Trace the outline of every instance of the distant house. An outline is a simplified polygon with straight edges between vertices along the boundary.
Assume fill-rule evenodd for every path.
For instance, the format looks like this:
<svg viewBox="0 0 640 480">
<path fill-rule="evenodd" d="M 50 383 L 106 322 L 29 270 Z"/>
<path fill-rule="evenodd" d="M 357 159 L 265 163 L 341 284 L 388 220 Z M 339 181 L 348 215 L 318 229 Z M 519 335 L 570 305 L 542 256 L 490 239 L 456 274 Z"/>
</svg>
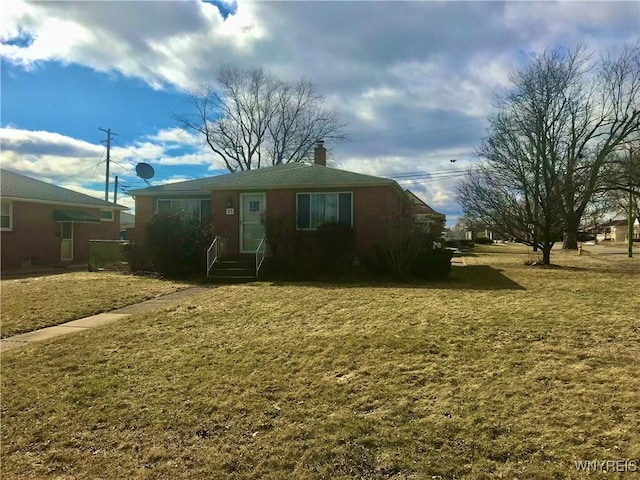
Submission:
<svg viewBox="0 0 640 480">
<path fill-rule="evenodd" d="M 127 208 L 22 175 L 5 169 L 0 169 L 1 220 L 1 268 L 3 272 L 17 271 L 34 267 L 79 265 L 88 263 L 89 239 L 117 240 L 119 236 L 119 216 L 121 211 Z"/>
<path fill-rule="evenodd" d="M 315 149 L 314 164 L 293 163 L 152 187 L 131 191 L 136 203 L 136 245 L 144 244 L 144 226 L 155 212 L 187 211 L 205 221 L 212 221 L 216 235 L 226 237 L 228 255 L 254 254 L 265 234 L 262 221 L 265 214 L 283 219 L 289 228 L 299 231 L 312 231 L 326 223 L 339 223 L 353 228 L 355 254 L 361 256 L 370 255 L 384 240 L 384 230 L 389 227 L 389 219 L 415 212 L 434 222 L 444 221 L 444 217 L 431 209 L 414 195 L 403 190 L 395 180 L 326 167 L 326 149 L 320 145 Z"/>
<path fill-rule="evenodd" d="M 597 236 L 597 240 L 609 240 L 615 242 L 628 242 L 628 223 L 627 219 L 620 219 L 616 220 L 613 220 L 600 226 L 602 233 Z M 640 224 L 636 218 L 633 225 L 633 235 L 634 239 L 640 239 Z"/>
<path fill-rule="evenodd" d="M 130 213 L 124 212 L 120 212 L 120 238 L 123 240 L 134 240 L 135 224 L 135 215 Z"/>
<path fill-rule="evenodd" d="M 437 212 L 409 190 L 406 190 L 407 195 L 411 203 L 411 212 L 415 221 L 428 225 L 429 231 L 434 238 L 437 239 L 441 237 L 443 232 L 446 221 L 446 215 Z"/>
</svg>

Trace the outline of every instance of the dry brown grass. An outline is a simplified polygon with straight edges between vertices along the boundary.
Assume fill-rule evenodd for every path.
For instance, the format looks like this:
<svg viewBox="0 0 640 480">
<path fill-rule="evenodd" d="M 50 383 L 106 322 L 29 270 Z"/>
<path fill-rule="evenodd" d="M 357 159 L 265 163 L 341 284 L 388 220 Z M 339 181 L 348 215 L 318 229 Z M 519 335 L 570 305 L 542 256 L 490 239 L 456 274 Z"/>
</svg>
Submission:
<svg viewBox="0 0 640 480">
<path fill-rule="evenodd" d="M 1 327 L 0 334 L 3 338 L 20 333 L 27 332 L 110 310 L 162 295 L 168 294 L 188 286 L 182 282 L 175 282 L 145 277 L 106 272 L 75 272 L 62 274 L 0 281 L 1 299 Z"/>
<path fill-rule="evenodd" d="M 558 253 L 553 260 L 560 268 L 525 267 L 526 250 L 497 254 L 487 246 L 465 259 L 470 266 L 454 268 L 450 282 L 426 285 L 257 284 L 223 287 L 157 312 L 131 317 L 115 325 L 2 354 L 2 478 L 197 478 L 280 479 L 284 478 L 511 479 L 582 478 L 573 462 L 582 459 L 640 459 L 640 299 L 639 260 Z"/>
</svg>

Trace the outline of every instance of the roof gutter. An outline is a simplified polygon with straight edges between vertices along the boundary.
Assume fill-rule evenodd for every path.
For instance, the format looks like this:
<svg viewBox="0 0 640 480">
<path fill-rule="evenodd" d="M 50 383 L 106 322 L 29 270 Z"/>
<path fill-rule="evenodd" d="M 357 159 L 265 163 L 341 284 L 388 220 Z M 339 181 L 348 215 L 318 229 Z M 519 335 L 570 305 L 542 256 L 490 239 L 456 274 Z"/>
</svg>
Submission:
<svg viewBox="0 0 640 480">
<path fill-rule="evenodd" d="M 128 210 L 131 208 L 117 204 L 107 204 L 101 205 L 70 202 L 65 202 L 49 200 L 42 200 L 27 198 L 1 195 L 3 200 L 7 200 L 21 202 L 33 203 L 51 205 L 55 205 L 75 207 L 90 208 L 105 210 Z"/>
</svg>

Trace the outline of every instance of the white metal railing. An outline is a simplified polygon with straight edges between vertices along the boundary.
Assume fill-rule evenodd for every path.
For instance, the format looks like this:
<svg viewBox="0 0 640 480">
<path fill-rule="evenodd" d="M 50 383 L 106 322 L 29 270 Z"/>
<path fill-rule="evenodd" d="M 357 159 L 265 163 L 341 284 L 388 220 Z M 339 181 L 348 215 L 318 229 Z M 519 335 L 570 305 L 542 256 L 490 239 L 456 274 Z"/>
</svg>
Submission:
<svg viewBox="0 0 640 480">
<path fill-rule="evenodd" d="M 220 259 L 225 257 L 227 252 L 227 239 L 223 237 L 216 236 L 207 251 L 207 268 L 206 275 L 209 276 L 210 271 L 214 263 Z"/>
<path fill-rule="evenodd" d="M 256 250 L 255 256 L 256 272 L 256 278 L 260 277 L 259 276 L 259 270 L 264 260 L 266 251 L 266 241 L 264 236 L 260 242 Z"/>
</svg>

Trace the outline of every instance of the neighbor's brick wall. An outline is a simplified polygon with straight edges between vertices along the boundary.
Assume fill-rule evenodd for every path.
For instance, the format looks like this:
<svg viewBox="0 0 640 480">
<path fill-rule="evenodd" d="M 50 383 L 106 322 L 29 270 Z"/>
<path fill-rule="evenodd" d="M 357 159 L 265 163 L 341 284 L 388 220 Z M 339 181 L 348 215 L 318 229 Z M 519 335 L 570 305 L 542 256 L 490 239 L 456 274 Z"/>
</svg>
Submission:
<svg viewBox="0 0 640 480">
<path fill-rule="evenodd" d="M 89 240 L 96 239 L 102 239 L 115 240 L 119 239 L 119 211 L 115 212 L 114 221 L 97 224 L 74 224 L 74 246 L 73 259 L 68 261 L 61 261 L 61 223 L 53 222 L 53 213 L 54 209 L 75 210 L 83 211 L 98 218 L 100 214 L 99 209 L 79 208 L 13 201 L 13 231 L 2 231 L 0 235 L 1 247 L 1 265 L 2 271 L 15 271 L 28 266 L 31 258 L 35 257 L 38 265 L 50 266 L 84 264 L 88 262 Z"/>
</svg>

